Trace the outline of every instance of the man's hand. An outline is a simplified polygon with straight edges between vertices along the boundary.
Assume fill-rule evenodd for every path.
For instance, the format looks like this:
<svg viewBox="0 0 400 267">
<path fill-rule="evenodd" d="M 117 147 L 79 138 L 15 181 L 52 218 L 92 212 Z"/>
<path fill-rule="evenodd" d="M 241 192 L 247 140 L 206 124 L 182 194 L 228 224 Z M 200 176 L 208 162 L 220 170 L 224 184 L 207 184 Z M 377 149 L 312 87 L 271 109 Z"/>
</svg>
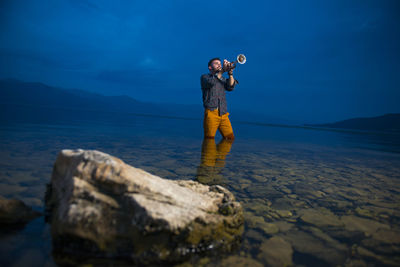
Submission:
<svg viewBox="0 0 400 267">
<path fill-rule="evenodd" d="M 223 72 L 229 71 L 228 72 L 234 69 L 235 68 L 233 63 L 229 62 L 228 60 L 224 59 L 223 65 L 223 69 L 222 73 Z"/>
</svg>

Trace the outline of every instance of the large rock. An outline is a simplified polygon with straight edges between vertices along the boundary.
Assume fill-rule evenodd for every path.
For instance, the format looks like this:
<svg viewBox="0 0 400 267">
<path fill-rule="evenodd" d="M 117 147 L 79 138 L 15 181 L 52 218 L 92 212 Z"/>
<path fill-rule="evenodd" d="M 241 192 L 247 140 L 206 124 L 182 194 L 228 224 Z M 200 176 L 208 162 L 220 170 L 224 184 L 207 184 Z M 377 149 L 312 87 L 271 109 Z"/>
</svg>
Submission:
<svg viewBox="0 0 400 267">
<path fill-rule="evenodd" d="M 98 151 L 72 150 L 63 150 L 59 154 L 55 163 L 46 199 L 46 205 L 49 212 L 48 220 L 51 224 L 54 251 L 56 255 L 65 254 L 81 257 L 130 258 L 137 262 L 180 261 L 192 253 L 204 252 L 217 249 L 230 250 L 237 244 L 243 231 L 243 212 L 241 206 L 230 192 L 221 186 L 209 186 L 187 180 L 173 181 L 164 179 L 128 165 L 119 159 Z"/>
</svg>

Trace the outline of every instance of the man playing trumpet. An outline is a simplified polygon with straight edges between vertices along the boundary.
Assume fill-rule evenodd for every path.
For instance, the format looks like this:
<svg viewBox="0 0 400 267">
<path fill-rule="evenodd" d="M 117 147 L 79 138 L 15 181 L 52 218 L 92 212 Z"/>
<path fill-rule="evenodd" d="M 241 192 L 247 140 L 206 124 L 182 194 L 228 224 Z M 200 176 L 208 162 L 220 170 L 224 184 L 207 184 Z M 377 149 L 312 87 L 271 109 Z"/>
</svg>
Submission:
<svg viewBox="0 0 400 267">
<path fill-rule="evenodd" d="M 221 60 L 218 58 L 213 58 L 208 63 L 209 73 L 201 76 L 201 82 L 203 105 L 205 109 L 204 116 L 204 138 L 214 139 L 217 129 L 219 130 L 224 139 L 234 140 L 234 136 L 233 131 L 227 110 L 226 91 L 232 91 L 237 83 L 233 76 L 233 69 L 235 68 L 235 64 L 224 59 L 223 66 L 221 66 Z M 226 71 L 228 74 L 229 78 L 226 78 L 221 75 Z"/>
</svg>

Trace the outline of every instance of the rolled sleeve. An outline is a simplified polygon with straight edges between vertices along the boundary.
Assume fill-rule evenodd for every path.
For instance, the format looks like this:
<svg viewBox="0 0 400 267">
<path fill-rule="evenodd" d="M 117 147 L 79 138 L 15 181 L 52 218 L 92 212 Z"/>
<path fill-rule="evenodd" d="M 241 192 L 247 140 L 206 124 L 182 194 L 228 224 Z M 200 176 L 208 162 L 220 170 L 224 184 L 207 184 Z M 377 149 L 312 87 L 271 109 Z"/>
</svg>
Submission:
<svg viewBox="0 0 400 267">
<path fill-rule="evenodd" d="M 239 83 L 235 78 L 234 81 L 234 82 L 232 86 L 229 85 L 229 79 L 226 79 L 225 88 L 227 91 L 233 91 L 235 86 Z"/>
</svg>

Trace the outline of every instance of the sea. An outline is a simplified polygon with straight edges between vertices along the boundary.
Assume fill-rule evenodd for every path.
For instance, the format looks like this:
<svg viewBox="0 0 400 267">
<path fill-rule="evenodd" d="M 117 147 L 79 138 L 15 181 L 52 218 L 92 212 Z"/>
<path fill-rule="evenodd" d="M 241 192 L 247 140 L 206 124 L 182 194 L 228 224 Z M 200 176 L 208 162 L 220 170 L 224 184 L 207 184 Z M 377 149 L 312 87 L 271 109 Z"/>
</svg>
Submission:
<svg viewBox="0 0 400 267">
<path fill-rule="evenodd" d="M 243 207 L 245 222 L 243 235 L 239 246 L 231 251 L 223 254 L 195 257 L 176 266 L 396 266 L 400 266 L 400 134 L 386 132 L 374 132 L 263 124 L 236 120 L 233 113 L 231 118 L 236 138 L 233 143 L 225 142 L 218 133 L 215 140 L 203 140 L 202 119 L 182 118 L 141 114 L 125 114 L 77 111 L 53 110 L 41 117 L 29 116 L 25 120 L 2 117 L 0 128 L 0 197 L 20 199 L 43 214 L 46 185 L 50 182 L 53 165 L 59 152 L 64 149 L 83 149 L 98 150 L 119 158 L 128 164 L 164 178 L 174 180 L 193 180 L 210 185 L 219 184 L 230 190 Z M 41 215 L 22 228 L 11 229 L 1 225 L 0 238 L 0 266 L 58 266 L 53 254 L 50 226 Z M 107 261 L 97 265 L 89 257 L 82 265 L 89 266 L 122 266 L 129 263 Z"/>
</svg>

